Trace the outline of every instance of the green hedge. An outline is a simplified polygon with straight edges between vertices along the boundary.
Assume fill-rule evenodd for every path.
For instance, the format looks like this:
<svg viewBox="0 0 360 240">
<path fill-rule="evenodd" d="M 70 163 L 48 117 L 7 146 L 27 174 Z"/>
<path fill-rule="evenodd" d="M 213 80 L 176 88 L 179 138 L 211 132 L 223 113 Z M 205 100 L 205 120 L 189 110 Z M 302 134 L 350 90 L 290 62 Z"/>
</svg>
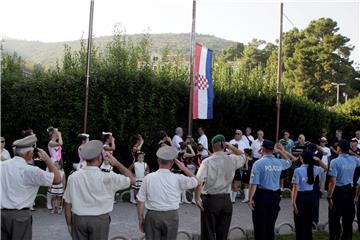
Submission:
<svg viewBox="0 0 360 240">
<path fill-rule="evenodd" d="M 117 145 L 116 156 L 125 163 L 130 163 L 130 137 L 136 133 L 141 133 L 145 140 L 144 150 L 148 153 L 147 158 L 153 160 L 160 130 L 166 130 L 171 136 L 176 126 L 187 127 L 189 92 L 187 66 L 181 55 L 169 60 L 170 53 L 165 53 L 160 62 L 156 63 L 151 62 L 149 51 L 150 40 L 146 38 L 136 46 L 117 35 L 108 47 L 106 52 L 100 53 L 94 48 L 93 65 L 90 84 L 89 102 L 88 131 L 92 139 L 99 138 L 102 131 L 110 131 L 114 133 Z M 85 49 L 83 44 L 81 50 L 75 53 L 66 47 L 64 61 L 55 70 L 45 71 L 38 67 L 31 76 L 23 76 L 21 70 L 21 59 L 15 56 L 6 56 L 3 61 L 1 90 L 2 110 L 2 134 L 7 140 L 8 144 L 19 137 L 21 129 L 31 127 L 39 137 L 39 147 L 46 147 L 48 139 L 46 129 L 50 125 L 58 127 L 63 132 L 64 146 L 64 159 L 70 162 L 79 160 L 76 155 L 78 143 L 77 136 L 83 130 L 83 104 L 85 80 L 84 76 L 85 62 Z M 215 102 L 214 107 L 214 120 L 194 120 L 194 128 L 201 125 L 205 127 L 209 138 L 217 133 L 224 133 L 230 141 L 235 128 L 250 126 L 254 129 L 264 129 L 266 138 L 274 139 L 276 113 L 274 84 L 265 82 L 257 73 L 257 68 L 248 74 L 243 74 L 239 81 L 228 84 L 228 79 L 221 76 L 220 61 L 214 69 Z M 347 137 L 360 125 L 359 117 L 349 117 L 332 112 L 322 105 L 290 96 L 283 96 L 281 115 L 281 130 L 288 129 L 295 135 L 303 132 L 308 139 L 315 139 L 323 127 L 333 130 L 343 128 Z M 247 82 L 252 81 L 251 89 Z"/>
</svg>

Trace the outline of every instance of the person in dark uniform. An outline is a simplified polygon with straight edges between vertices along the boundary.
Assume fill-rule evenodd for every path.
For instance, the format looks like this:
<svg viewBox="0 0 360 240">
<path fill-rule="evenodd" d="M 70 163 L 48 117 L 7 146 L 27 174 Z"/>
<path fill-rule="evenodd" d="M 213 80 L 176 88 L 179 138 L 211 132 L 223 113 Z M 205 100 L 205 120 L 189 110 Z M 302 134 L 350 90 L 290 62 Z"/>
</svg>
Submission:
<svg viewBox="0 0 360 240">
<path fill-rule="evenodd" d="M 255 240 L 274 240 L 274 230 L 275 224 L 280 208 L 279 204 L 280 202 L 280 179 L 281 171 L 285 170 L 291 167 L 292 163 L 288 158 L 284 149 L 279 143 L 278 148 L 274 148 L 274 142 L 267 140 L 263 140 L 261 152 L 262 150 L 263 157 L 256 161 L 253 166 L 250 178 L 249 207 L 252 211 L 252 215 L 254 230 Z M 274 157 L 274 153 L 280 155 L 281 159 Z"/>
<path fill-rule="evenodd" d="M 312 219 L 312 223 L 315 228 L 319 222 L 320 201 L 321 196 L 320 185 L 320 175 L 316 175 L 314 180 L 313 187 L 313 196 L 314 203 Z M 323 153 L 322 149 L 315 144 L 313 143 L 309 143 L 307 149 L 313 153 L 315 158 L 318 159 L 322 159 L 323 155 Z M 323 166 L 325 165 L 320 165 L 320 161 L 317 161 L 313 163 L 316 166 Z"/>
<path fill-rule="evenodd" d="M 331 161 L 329 169 L 329 185 L 328 189 L 329 217 L 329 230 L 330 240 L 340 239 L 341 231 L 340 218 L 342 221 L 342 234 L 341 239 L 352 239 L 352 226 L 355 215 L 354 194 L 353 187 L 352 189 L 354 171 L 356 167 L 360 166 L 360 160 L 353 156 L 349 155 L 349 141 L 345 140 L 340 140 L 337 146 L 337 151 L 340 155 Z"/>
<path fill-rule="evenodd" d="M 350 142 L 351 145 L 350 146 L 349 154 L 356 157 L 360 158 L 360 148 L 358 148 L 358 143 L 356 138 L 352 138 Z M 355 169 L 353 180 L 354 192 L 357 187 L 357 183 L 359 179 L 360 175 L 360 166 Z M 357 221 L 358 226 L 358 230 L 360 233 L 360 205 L 358 201 L 356 205 L 357 211 L 357 213 L 356 214 L 358 222 Z"/>
<path fill-rule="evenodd" d="M 323 173 L 327 166 L 321 162 L 320 158 L 315 158 L 321 167 L 314 166 L 315 161 L 313 151 L 306 150 L 301 153 L 300 159 L 302 166 L 296 169 L 295 169 L 292 180 L 293 185 L 292 192 L 291 196 L 294 213 L 294 219 L 296 231 L 296 240 L 312 240 L 312 225 L 313 211 L 315 206 L 314 202 L 315 194 L 313 190 L 315 179 L 315 177 Z"/>
</svg>

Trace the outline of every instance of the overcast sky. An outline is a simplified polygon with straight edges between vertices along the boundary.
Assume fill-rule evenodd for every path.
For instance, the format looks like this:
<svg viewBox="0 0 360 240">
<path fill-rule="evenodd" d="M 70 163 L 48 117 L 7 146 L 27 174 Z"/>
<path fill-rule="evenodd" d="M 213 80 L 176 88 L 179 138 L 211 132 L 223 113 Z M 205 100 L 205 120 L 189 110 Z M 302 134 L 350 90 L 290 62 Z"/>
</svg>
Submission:
<svg viewBox="0 0 360 240">
<path fill-rule="evenodd" d="M 90 0 L 1 0 L 0 33 L 4 36 L 20 39 L 50 42 L 79 39 L 83 36 L 87 37 Z M 126 28 L 127 33 L 182 33 L 191 31 L 192 0 L 95 0 L 94 25 L 93 32 L 95 36 L 111 35 L 115 23 L 119 23 Z M 197 16 L 196 33 L 209 34 L 230 40 L 246 43 L 256 38 L 274 42 L 279 34 L 279 1 L 273 1 L 211 0 L 197 0 Z M 360 7 L 359 0 L 337 2 L 333 1 L 319 1 L 315 3 L 309 0 L 303 1 L 285 1 L 284 12 L 288 19 L 284 16 L 284 32 L 294 27 L 305 28 L 311 20 L 323 17 L 328 17 L 337 21 L 340 28 L 340 33 L 351 39 L 350 44 L 356 47 L 350 59 L 360 62 L 359 49 L 359 15 Z"/>
</svg>

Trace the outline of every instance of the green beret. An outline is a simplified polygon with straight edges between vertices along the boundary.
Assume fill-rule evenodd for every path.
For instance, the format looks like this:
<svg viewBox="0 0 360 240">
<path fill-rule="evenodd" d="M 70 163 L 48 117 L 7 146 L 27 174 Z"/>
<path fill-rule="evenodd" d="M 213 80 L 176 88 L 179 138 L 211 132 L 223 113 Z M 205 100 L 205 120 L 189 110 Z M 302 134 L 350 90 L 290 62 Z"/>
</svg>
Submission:
<svg viewBox="0 0 360 240">
<path fill-rule="evenodd" d="M 214 143 L 212 144 L 220 142 L 225 142 L 226 140 L 224 136 L 224 135 L 219 134 L 217 135 L 212 138 L 211 143 Z"/>
</svg>

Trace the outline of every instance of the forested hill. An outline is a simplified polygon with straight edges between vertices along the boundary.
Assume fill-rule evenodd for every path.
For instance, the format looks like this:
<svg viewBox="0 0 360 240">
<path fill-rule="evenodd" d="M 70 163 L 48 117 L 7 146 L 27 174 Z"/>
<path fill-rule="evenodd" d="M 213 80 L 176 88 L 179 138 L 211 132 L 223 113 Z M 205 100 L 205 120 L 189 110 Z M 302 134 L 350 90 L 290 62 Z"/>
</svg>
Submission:
<svg viewBox="0 0 360 240">
<path fill-rule="evenodd" d="M 74 50 L 78 50 L 80 47 L 80 40 L 75 41 L 48 43 L 37 41 L 30 41 L 5 38 L 3 43 L 4 51 L 8 53 L 17 52 L 24 60 L 45 65 L 51 65 L 55 64 L 57 59 L 61 60 L 64 52 L 64 44 L 69 45 Z M 188 55 L 190 52 L 190 33 L 172 34 L 150 34 L 150 38 L 152 39 L 152 53 L 161 53 L 161 51 L 167 47 L 172 50 L 181 50 L 183 54 Z M 199 34 L 197 37 L 197 41 L 212 49 L 217 53 L 224 49 L 228 48 L 234 42 L 209 35 L 203 35 Z M 104 49 L 106 45 L 112 38 L 112 36 L 106 36 L 94 38 L 94 42 L 96 46 L 100 47 L 100 49 Z M 128 35 L 135 43 L 140 41 L 140 39 L 144 37 L 144 34 L 135 34 L 133 35 Z"/>
</svg>

